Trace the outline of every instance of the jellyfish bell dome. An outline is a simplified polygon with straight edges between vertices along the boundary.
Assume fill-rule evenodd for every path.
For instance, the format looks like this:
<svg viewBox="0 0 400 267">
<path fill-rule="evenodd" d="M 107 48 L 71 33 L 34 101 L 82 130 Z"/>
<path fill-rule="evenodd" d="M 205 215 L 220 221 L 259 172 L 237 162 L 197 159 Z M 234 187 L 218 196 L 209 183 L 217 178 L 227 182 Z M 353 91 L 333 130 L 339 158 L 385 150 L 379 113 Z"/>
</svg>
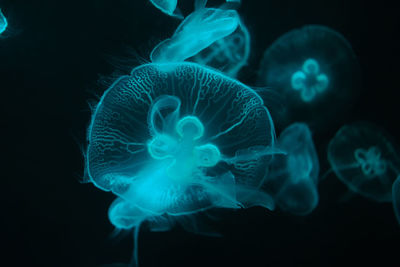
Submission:
<svg viewBox="0 0 400 267">
<path fill-rule="evenodd" d="M 240 20 L 238 13 L 234 10 L 215 8 L 206 8 L 202 5 L 184 19 L 170 38 L 159 43 L 152 51 L 150 57 L 152 62 L 157 63 L 162 63 L 181 62 L 195 55 L 216 41 L 229 35 L 236 30 L 239 24 Z"/>
<path fill-rule="evenodd" d="M 277 147 L 286 153 L 274 155 L 273 159 L 268 166 L 268 170 L 263 187 L 265 190 L 273 196 L 276 203 L 282 210 L 297 215 L 306 215 L 312 212 L 317 206 L 319 199 L 317 188 L 319 171 L 319 163 L 318 158 L 312 138 L 311 133 L 307 125 L 303 123 L 294 123 L 287 127 L 280 135 L 277 142 Z"/>
<path fill-rule="evenodd" d="M 274 204 L 271 198 L 260 190 L 266 167 L 274 151 L 274 129 L 271 117 L 261 98 L 250 88 L 218 72 L 193 63 L 179 63 L 157 64 L 152 63 L 135 68 L 130 75 L 121 77 L 105 92 L 95 110 L 88 130 L 87 169 L 90 179 L 98 188 L 115 193 L 120 199 L 110 210 L 111 218 L 126 218 L 124 206 L 135 215 L 130 217 L 140 219 L 164 214 L 177 215 L 188 214 L 214 207 L 231 208 L 246 207 L 258 205 L 273 209 Z M 130 221 L 127 225 L 135 225 L 135 221 Z M 118 225 L 123 225 L 118 219 Z"/>
<path fill-rule="evenodd" d="M 395 144 L 392 139 L 384 130 L 373 124 L 366 122 L 358 122 L 341 127 L 334 137 L 330 142 L 328 146 L 328 159 L 335 174 L 350 190 L 370 199 L 380 202 L 388 202 L 392 201 L 392 187 L 393 183 L 399 174 L 400 166 L 400 159 L 396 151 Z"/>
<path fill-rule="evenodd" d="M 265 52 L 260 66 L 258 82 L 260 86 L 268 86 L 282 95 L 285 102 L 286 110 L 277 116 L 271 111 L 274 118 L 283 127 L 295 121 L 306 121 L 312 129 L 322 130 L 329 126 L 344 114 L 349 104 L 359 92 L 360 84 L 360 68 L 352 47 L 346 39 L 339 33 L 325 26 L 313 25 L 308 25 L 301 28 L 292 30 L 276 40 Z M 340 109 L 336 108 L 340 104 Z"/>
</svg>

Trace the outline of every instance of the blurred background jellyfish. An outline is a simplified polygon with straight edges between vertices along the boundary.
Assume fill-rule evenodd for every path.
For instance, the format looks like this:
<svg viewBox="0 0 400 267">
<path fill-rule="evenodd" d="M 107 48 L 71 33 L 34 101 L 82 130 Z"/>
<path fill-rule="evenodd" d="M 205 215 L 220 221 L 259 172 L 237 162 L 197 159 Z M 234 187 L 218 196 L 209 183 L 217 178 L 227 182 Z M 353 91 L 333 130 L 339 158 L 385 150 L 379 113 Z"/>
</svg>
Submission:
<svg viewBox="0 0 400 267">
<path fill-rule="evenodd" d="M 319 166 L 318 157 L 315 149 L 310 130 L 306 124 L 302 123 L 294 123 L 285 129 L 280 135 L 277 142 L 277 147 L 286 153 L 284 154 L 275 155 L 271 163 L 268 167 L 268 173 L 263 188 L 273 196 L 276 203 L 282 210 L 297 215 L 306 215 L 312 212 L 317 206 L 319 199 L 317 188 L 319 171 Z"/>
<path fill-rule="evenodd" d="M 7 29 L 8 23 L 7 19 L 6 18 L 2 12 L 1 8 L 0 10 L 0 35 Z"/>
<path fill-rule="evenodd" d="M 86 167 L 90 181 L 100 189 L 112 192 L 118 196 L 109 209 L 109 219 L 117 229 L 135 229 L 135 250 L 132 262 L 137 264 L 137 240 L 140 224 L 145 221 L 150 221 L 150 230 L 159 231 L 168 230 L 179 217 L 214 208 L 233 208 L 260 206 L 274 210 L 274 201 L 268 194 L 261 190 L 266 168 L 275 153 L 274 144 L 274 129 L 271 117 L 261 98 L 250 88 L 220 73 L 193 63 L 144 64 L 132 70 L 131 75 L 121 77 L 105 92 L 95 110 L 88 131 L 88 146 L 86 160 Z"/>
<path fill-rule="evenodd" d="M 250 54 L 250 35 L 245 25 L 240 21 L 239 25 L 233 33 L 225 37 L 219 39 L 190 59 L 190 61 L 193 61 L 202 65 L 210 66 L 221 71 L 228 76 L 235 77 L 241 68 L 246 65 Z"/>
<path fill-rule="evenodd" d="M 400 225 L 400 177 L 399 175 L 393 184 L 392 189 L 393 204 L 394 210 L 398 222 Z"/>
<path fill-rule="evenodd" d="M 400 161 L 390 136 L 377 126 L 366 122 L 358 122 L 353 124 L 342 126 L 328 145 L 328 159 L 335 174 L 349 189 L 362 195 L 370 199 L 380 202 L 388 202 L 392 201 L 392 187 L 393 183 L 399 174 Z"/>
<path fill-rule="evenodd" d="M 171 38 L 163 41 L 154 48 L 151 54 L 151 61 L 155 63 L 160 63 L 181 62 L 197 54 L 204 49 L 208 47 L 217 40 L 221 39 L 233 33 L 238 27 L 240 20 L 238 13 L 234 10 L 227 10 L 215 8 L 206 8 L 200 4 L 194 12 L 189 15 L 179 26 Z"/>
<path fill-rule="evenodd" d="M 177 6 L 178 1 L 176 0 L 150 0 L 150 1 L 153 5 L 164 13 L 170 16 L 176 17 L 182 19 L 183 17 L 181 12 Z"/>
<path fill-rule="evenodd" d="M 294 121 L 306 121 L 312 129 L 322 130 L 327 126 L 332 126 L 332 122 L 339 118 L 339 113 L 346 112 L 345 108 L 357 93 L 360 86 L 360 70 L 358 62 L 350 44 L 341 34 L 325 26 L 309 25 L 289 32 L 278 39 L 265 51 L 259 71 L 259 85 L 270 87 L 281 95 L 285 106 L 285 110 L 276 114 L 272 111 L 273 118 L 281 124 L 277 126 L 283 127 Z M 341 106 L 340 110 L 335 109 L 339 102 Z"/>
</svg>

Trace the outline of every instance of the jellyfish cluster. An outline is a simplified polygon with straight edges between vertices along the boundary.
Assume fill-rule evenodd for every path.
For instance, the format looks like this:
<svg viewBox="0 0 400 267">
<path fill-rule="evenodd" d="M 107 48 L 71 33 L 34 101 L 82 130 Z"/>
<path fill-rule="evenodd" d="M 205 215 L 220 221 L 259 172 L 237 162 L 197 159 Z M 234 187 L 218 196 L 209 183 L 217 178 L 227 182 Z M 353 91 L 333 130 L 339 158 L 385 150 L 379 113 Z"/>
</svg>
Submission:
<svg viewBox="0 0 400 267">
<path fill-rule="evenodd" d="M 182 21 L 170 38 L 160 41 L 149 54 L 150 62 L 133 68 L 130 74 L 118 78 L 104 93 L 93 111 L 88 131 L 85 165 L 87 180 L 102 190 L 112 192 L 116 197 L 108 212 L 110 222 L 119 230 L 134 230 L 134 251 L 130 265 L 137 266 L 139 262 L 138 239 L 140 226 L 145 223 L 151 231 L 168 231 L 177 224 L 185 224 L 183 218 L 222 209 L 235 210 L 258 206 L 262 209 L 281 212 L 294 216 L 306 216 L 318 208 L 319 196 L 318 186 L 325 176 L 320 173 L 320 161 L 327 159 L 335 176 L 352 192 L 373 201 L 392 203 L 397 217 L 400 223 L 400 159 L 394 141 L 383 129 L 369 122 L 357 122 L 341 127 L 329 143 L 326 156 L 318 155 L 312 136 L 324 129 L 346 112 L 345 105 L 353 101 L 361 89 L 360 70 L 356 56 L 350 44 L 339 32 L 321 25 L 308 25 L 284 34 L 267 48 L 260 64 L 257 84 L 246 85 L 238 78 L 243 67 L 247 65 L 250 52 L 250 34 L 239 13 L 240 1 L 227 1 L 219 6 L 209 7 L 206 0 L 195 0 L 193 12 L 184 16 L 177 0 L 149 1 L 164 14 Z M 281 96 L 284 112 L 278 113 L 269 106 L 268 89 Z M 333 113 L 332 108 L 339 103 L 342 107 Z M 195 229 L 200 234 L 206 229 Z"/>
</svg>

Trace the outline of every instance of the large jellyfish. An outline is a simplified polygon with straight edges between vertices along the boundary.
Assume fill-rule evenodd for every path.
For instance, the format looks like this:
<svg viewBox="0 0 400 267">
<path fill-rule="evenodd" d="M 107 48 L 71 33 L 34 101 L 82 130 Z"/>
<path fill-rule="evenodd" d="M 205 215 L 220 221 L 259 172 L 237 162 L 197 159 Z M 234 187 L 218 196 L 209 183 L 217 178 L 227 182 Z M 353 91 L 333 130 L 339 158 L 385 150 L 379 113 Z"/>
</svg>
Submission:
<svg viewBox="0 0 400 267">
<path fill-rule="evenodd" d="M 277 204 L 282 210 L 297 215 L 306 215 L 312 212 L 316 207 L 318 203 L 319 197 L 317 189 L 319 170 L 319 164 L 317 155 L 312 138 L 311 133 L 307 125 L 303 123 L 294 123 L 285 129 L 279 137 L 277 144 L 278 148 L 285 152 L 285 154 L 275 155 L 272 162 L 268 167 L 269 170 L 263 188 L 273 196 Z"/>
<path fill-rule="evenodd" d="M 250 35 L 245 25 L 240 21 L 239 25 L 233 33 L 223 38 L 217 40 L 208 47 L 201 51 L 190 60 L 198 63 L 202 65 L 210 66 L 220 70 L 228 76 L 235 77 L 241 68 L 246 65 L 250 54 Z"/>
<path fill-rule="evenodd" d="M 310 25 L 302 28 L 293 30 L 287 33 L 274 42 L 265 52 L 259 72 L 259 85 L 270 87 L 280 93 L 285 102 L 286 110 L 278 115 L 272 114 L 276 121 L 280 121 L 283 126 L 293 121 L 306 121 L 312 128 L 321 129 L 325 126 L 330 125 L 344 111 L 359 89 L 360 83 L 360 71 L 357 59 L 349 43 L 341 34 L 324 26 Z M 340 110 L 336 108 L 339 102 L 341 106 Z"/>
<path fill-rule="evenodd" d="M 109 219 L 119 229 L 130 229 L 135 227 L 135 243 L 140 224 L 144 221 L 151 221 L 152 230 L 169 230 L 172 221 L 182 215 L 187 215 L 213 208 L 233 208 L 259 206 L 274 209 L 274 203 L 271 197 L 260 189 L 266 168 L 274 152 L 274 127 L 269 113 L 260 97 L 251 89 L 233 79 L 194 63 L 168 64 L 147 64 L 135 68 L 130 75 L 121 77 L 105 92 L 94 112 L 88 132 L 88 145 L 86 161 L 87 171 L 91 182 L 101 189 L 114 192 L 118 197 L 109 209 Z M 137 261 L 137 246 L 135 246 L 134 262 Z"/>
<path fill-rule="evenodd" d="M 1 34 L 7 29 L 8 23 L 7 19 L 6 18 L 2 12 L 0 8 L 0 34 Z"/>
<path fill-rule="evenodd" d="M 397 220 L 399 223 L 400 225 L 400 175 L 395 181 L 393 184 L 392 188 L 393 206 L 394 210 Z"/>
<path fill-rule="evenodd" d="M 235 31 L 239 24 L 240 19 L 238 13 L 234 10 L 228 10 L 212 8 L 206 8 L 203 6 L 198 6 L 196 10 L 186 18 L 179 26 L 171 38 L 163 41 L 154 48 L 151 54 L 151 61 L 155 63 L 160 63 L 181 62 L 195 55 L 212 44 L 217 40 L 221 39 L 229 35 Z"/>
<path fill-rule="evenodd" d="M 388 202 L 392 201 L 392 185 L 399 173 L 400 161 L 391 138 L 380 128 L 372 124 L 365 122 L 359 122 L 352 124 L 343 126 L 336 134 L 334 138 L 330 141 L 328 148 L 328 159 L 337 177 L 353 191 L 373 200 L 380 202 Z"/>
</svg>

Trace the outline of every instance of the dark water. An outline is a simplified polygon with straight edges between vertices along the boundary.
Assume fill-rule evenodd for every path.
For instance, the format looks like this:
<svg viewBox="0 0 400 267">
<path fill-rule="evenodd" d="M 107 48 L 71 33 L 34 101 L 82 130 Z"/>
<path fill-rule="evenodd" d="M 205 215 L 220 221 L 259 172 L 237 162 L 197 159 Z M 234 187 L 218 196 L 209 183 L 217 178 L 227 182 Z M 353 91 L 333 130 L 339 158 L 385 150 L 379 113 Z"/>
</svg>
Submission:
<svg viewBox="0 0 400 267">
<path fill-rule="evenodd" d="M 0 70 L 2 145 L 1 197 L 2 201 L 1 223 L 3 232 L 0 238 L 2 244 L 0 266 L 94 266 L 115 262 L 126 262 L 130 259 L 133 242 L 129 234 L 119 241 L 110 238 L 113 229 L 108 221 L 106 211 L 114 197 L 88 184 L 81 184 L 80 179 L 83 174 L 83 160 L 80 147 L 85 145 L 85 131 L 90 117 L 89 100 L 95 100 L 106 88 L 107 81 L 99 83 L 99 74 L 110 78 L 118 66 L 123 74 L 136 64 L 146 60 L 154 44 L 170 35 L 179 22 L 163 15 L 145 0 L 124 0 L 46 1 L 0 0 L 0 7 L 9 19 L 14 35 L 0 41 Z M 319 185 L 321 198 L 319 206 L 311 215 L 299 218 L 257 208 L 224 214 L 221 220 L 214 223 L 224 236 L 220 238 L 197 236 L 178 229 L 164 233 L 151 233 L 145 230 L 141 232 L 139 252 L 141 266 L 336 266 L 353 264 L 357 266 L 399 266 L 400 229 L 390 204 L 379 204 L 357 196 L 346 199 L 346 189 L 334 176 L 330 176 Z M 312 23 L 326 25 L 342 33 L 352 44 L 361 64 L 364 85 L 362 94 L 342 124 L 364 118 L 376 123 L 388 130 L 400 144 L 399 106 L 399 9 L 390 1 L 332 0 L 322 1 L 268 0 L 262 1 L 244 0 L 240 11 L 252 37 L 252 49 L 250 63 L 239 78 L 249 85 L 255 84 L 258 65 L 264 50 L 279 36 L 293 28 Z M 338 128 L 334 126 L 331 131 L 315 136 L 323 174 L 329 168 L 326 159 L 326 145 Z M 183 1 L 188 13 L 192 1 Z"/>
</svg>

